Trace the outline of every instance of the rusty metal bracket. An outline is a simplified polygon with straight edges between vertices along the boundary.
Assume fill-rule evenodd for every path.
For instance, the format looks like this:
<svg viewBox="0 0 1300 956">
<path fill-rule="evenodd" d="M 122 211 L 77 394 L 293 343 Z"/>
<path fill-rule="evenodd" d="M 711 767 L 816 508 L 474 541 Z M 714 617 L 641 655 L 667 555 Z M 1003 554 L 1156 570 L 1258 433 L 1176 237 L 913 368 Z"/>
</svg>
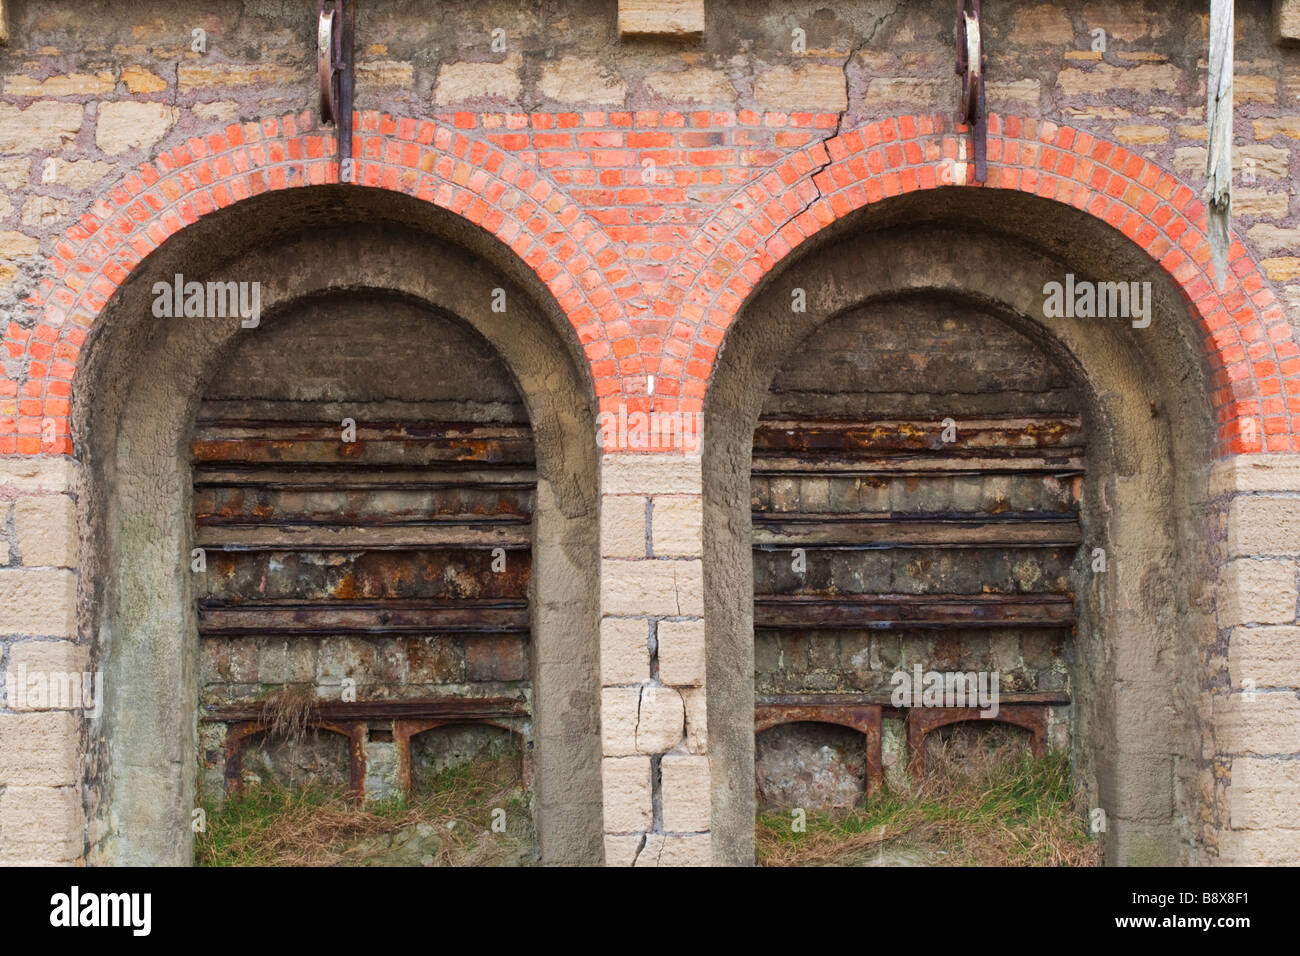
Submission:
<svg viewBox="0 0 1300 956">
<path fill-rule="evenodd" d="M 327 0 L 318 0 L 317 47 L 318 87 L 322 123 L 333 123 L 336 130 L 338 159 L 340 166 L 340 181 L 355 181 L 351 175 L 354 80 L 354 48 L 355 0 L 330 0 L 331 6 L 327 9 Z"/>
<path fill-rule="evenodd" d="M 847 727 L 864 735 L 866 770 L 864 793 L 870 797 L 883 786 L 882 726 L 882 706 L 835 695 L 795 696 L 758 699 L 755 709 L 755 734 L 780 725 L 807 722 L 829 724 Z"/>
<path fill-rule="evenodd" d="M 1002 703 L 995 718 L 983 718 L 979 707 L 912 708 L 907 711 L 905 720 L 908 745 L 911 752 L 913 773 L 917 780 L 924 778 L 926 764 L 925 751 L 925 738 L 931 731 L 953 724 L 967 722 L 977 723 L 988 721 L 1021 727 L 1029 732 L 1031 751 L 1035 757 L 1042 757 L 1046 751 L 1046 737 L 1049 703 Z"/>
<path fill-rule="evenodd" d="M 973 148 L 975 164 L 975 181 L 982 183 L 986 180 L 987 170 L 986 148 L 987 144 L 987 118 L 985 106 L 983 40 L 981 13 L 981 0 L 959 0 L 955 30 L 957 46 L 956 72 L 961 78 L 961 89 L 958 107 L 958 122 L 969 126 L 972 130 Z"/>
</svg>

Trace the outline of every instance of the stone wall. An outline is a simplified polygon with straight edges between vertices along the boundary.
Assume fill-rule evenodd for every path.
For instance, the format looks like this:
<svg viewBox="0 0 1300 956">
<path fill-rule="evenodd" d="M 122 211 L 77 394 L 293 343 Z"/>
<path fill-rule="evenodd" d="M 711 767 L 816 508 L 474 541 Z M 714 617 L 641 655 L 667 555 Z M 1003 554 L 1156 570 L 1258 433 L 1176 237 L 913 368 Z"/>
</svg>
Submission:
<svg viewBox="0 0 1300 956">
<path fill-rule="evenodd" d="M 1104 225 L 1181 295 L 1177 319 L 1198 350 L 1204 402 L 1186 410 L 1217 454 L 1212 516 L 1176 534 L 1213 552 L 1221 583 L 1197 607 L 1218 617 L 1219 637 L 1193 675 L 1205 767 L 1197 772 L 1200 860 L 1292 861 L 1300 857 L 1296 775 L 1295 574 L 1289 507 L 1300 480 L 1287 455 L 1300 451 L 1300 211 L 1291 186 L 1300 176 L 1300 56 L 1295 2 L 1238 5 L 1233 273 L 1224 292 L 1211 285 L 1202 206 L 1207 9 L 1188 0 L 1077 0 L 989 5 L 987 29 L 990 123 L 988 182 L 974 185 L 968 134 L 955 126 L 951 3 L 736 3 L 653 0 L 531 6 L 490 2 L 364 4 L 358 24 L 356 172 L 362 189 L 410 197 L 461 221 L 463 241 L 497 248 L 565 321 L 566 348 L 582 356 L 599 411 L 699 415 L 732 323 L 811 238 L 840 235 L 934 190 L 996 193 L 1007 204 L 1028 198 Z M 314 25 L 306 5 L 234 0 L 202 6 L 158 1 L 91 9 L 73 2 L 13 2 L 0 72 L 0 667 L 78 673 L 105 649 L 95 615 L 123 568 L 104 566 L 96 535 L 117 489 L 101 482 L 84 494 L 79 464 L 99 437 L 79 430 L 123 376 L 85 372 L 84 359 L 135 276 L 206 222 L 228 222 L 253 200 L 339 182 L 333 135 L 315 116 Z M 600 742 L 606 860 L 613 863 L 745 862 L 730 817 L 751 783 L 723 728 L 706 728 L 721 637 L 705 638 L 706 607 L 732 601 L 740 582 L 702 559 L 707 490 L 698 459 L 617 441 L 607 431 L 601 472 L 555 488 L 567 516 L 599 497 L 600 548 L 564 560 L 600 569 Z M 22 710 L 0 699 L 0 860 L 79 860 L 104 834 L 83 822 L 108 817 L 94 786 L 84 801 L 78 785 L 105 772 L 92 741 L 98 726 L 59 709 Z M 1068 255 L 1067 229 L 1047 238 L 1030 215 L 1004 233 Z M 293 236 L 296 219 L 259 221 L 270 240 Z M 520 395 L 537 403 L 550 380 L 541 374 Z M 745 370 L 766 382 L 775 366 Z"/>
<path fill-rule="evenodd" d="M 1212 788 L 1212 815 L 1205 828 L 1208 843 L 1216 843 L 1220 859 L 1232 863 L 1293 864 L 1300 855 L 1300 767 L 1294 757 L 1300 749 L 1300 629 L 1297 625 L 1297 575 L 1300 571 L 1300 467 L 1295 459 L 1278 456 L 1259 456 L 1218 462 L 1211 475 L 1211 492 L 1218 507 L 1218 531 L 1213 545 L 1220 576 L 1217 611 L 1218 642 L 1210 654 L 1204 688 L 1213 734 L 1204 745 L 1214 773 L 1203 785 Z"/>
</svg>

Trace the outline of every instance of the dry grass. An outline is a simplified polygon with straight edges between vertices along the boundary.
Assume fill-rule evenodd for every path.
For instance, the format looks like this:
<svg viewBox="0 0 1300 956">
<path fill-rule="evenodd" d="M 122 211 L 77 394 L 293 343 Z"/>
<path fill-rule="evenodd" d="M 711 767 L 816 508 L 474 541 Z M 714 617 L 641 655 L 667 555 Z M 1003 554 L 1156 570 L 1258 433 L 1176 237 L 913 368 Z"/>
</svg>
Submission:
<svg viewBox="0 0 1300 956">
<path fill-rule="evenodd" d="M 531 824 L 510 826 L 505 834 L 490 832 L 492 808 L 505 808 L 508 821 L 526 821 L 529 811 L 520 784 L 518 749 L 481 758 L 438 775 L 428 795 L 411 804 L 402 799 L 355 808 L 345 793 L 320 788 L 248 787 L 221 803 L 207 805 L 207 831 L 196 837 L 195 862 L 202 866 L 321 866 L 362 864 L 375 861 L 357 848 L 358 841 L 426 823 L 432 826 L 443 843 L 432 860 L 436 866 L 497 865 L 526 858 L 532 841 Z"/>
<path fill-rule="evenodd" d="M 1056 752 L 1035 759 L 1010 746 L 996 746 L 969 754 L 964 748 L 942 745 L 929 748 L 928 775 L 915 794 L 899 794 L 885 790 L 851 811 L 808 812 L 806 833 L 793 833 L 789 812 L 760 812 L 756 828 L 757 860 L 764 866 L 862 865 L 882 861 L 885 851 L 931 865 L 1001 866 L 1096 866 L 1101 864 L 1101 846 L 1086 829 L 1086 809 L 1072 783 L 1068 755 Z"/>
<path fill-rule="evenodd" d="M 288 685 L 269 694 L 261 701 L 260 720 L 266 728 L 266 738 L 271 739 L 280 739 L 290 743 L 300 742 L 305 736 L 316 700 L 311 688 Z"/>
</svg>

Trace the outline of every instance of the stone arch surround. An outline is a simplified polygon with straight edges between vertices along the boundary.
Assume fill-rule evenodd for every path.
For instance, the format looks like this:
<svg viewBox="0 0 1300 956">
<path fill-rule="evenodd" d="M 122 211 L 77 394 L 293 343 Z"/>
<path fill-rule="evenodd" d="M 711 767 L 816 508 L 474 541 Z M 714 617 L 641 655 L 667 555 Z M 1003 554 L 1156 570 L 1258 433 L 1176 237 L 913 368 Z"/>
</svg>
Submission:
<svg viewBox="0 0 1300 956">
<path fill-rule="evenodd" d="M 196 632 L 188 560 L 190 545 L 188 436 L 198 401 L 221 358 L 243 331 L 237 319 L 153 320 L 150 314 L 152 281 L 177 271 L 200 282 L 214 276 L 261 281 L 262 325 L 270 326 L 305 298 L 340 292 L 383 292 L 459 318 L 495 347 L 514 379 L 534 427 L 538 453 L 538 490 L 535 517 L 534 610 L 538 812 L 545 859 L 558 863 L 599 861 L 601 815 L 597 753 L 596 569 L 580 559 L 595 548 L 595 485 L 594 411 L 582 367 L 543 307 L 492 264 L 435 231 L 388 218 L 395 210 L 371 208 L 358 225 L 345 200 L 311 209 L 251 200 L 261 230 L 250 221 L 222 222 L 221 217 L 168 245 L 112 299 L 102 333 L 92 337 L 80 380 L 94 401 L 78 402 L 72 418 L 84 440 L 84 479 L 78 501 L 83 535 L 79 604 L 81 631 L 93 635 L 92 656 L 106 676 L 105 716 L 86 738 L 90 862 L 188 862 L 191 843 L 189 820 L 193 796 Z M 493 288 L 506 290 L 507 312 L 490 309 Z M 227 254 L 214 262 L 212 248 Z"/>
<path fill-rule="evenodd" d="M 924 221 L 927 210 L 912 205 L 879 230 L 851 232 L 818 243 L 788 262 L 742 309 L 715 371 L 705 408 L 704 489 L 704 575 L 714 827 L 729 862 L 744 863 L 752 851 L 753 737 L 742 714 L 753 713 L 752 583 L 749 548 L 749 449 L 761 402 L 781 360 L 822 323 L 848 310 L 917 295 L 947 297 L 1000 318 L 1031 337 L 1074 374 L 1086 394 L 1090 452 L 1083 507 L 1084 548 L 1104 547 L 1111 559 L 1108 575 L 1080 579 L 1075 673 L 1075 765 L 1090 802 L 1108 812 L 1107 855 L 1110 862 L 1187 862 L 1186 848 L 1197 836 L 1190 825 L 1208 769 L 1200 744 L 1209 731 L 1199 660 L 1218 637 L 1207 597 L 1213 573 L 1207 543 L 1206 462 L 1214 443 L 1213 412 L 1198 384 L 1201 373 L 1194 340 L 1183 334 L 1172 290 L 1165 289 L 1150 330 L 1137 330 L 1100 320 L 1051 320 L 1042 315 L 1042 284 L 1070 267 L 1062 249 L 1045 249 L 991 229 L 978 238 L 997 247 L 996 262 L 964 255 L 952 242 L 953 222 Z M 795 286 L 807 294 L 807 313 L 790 311 Z M 977 227 L 957 211 L 962 227 Z"/>
</svg>

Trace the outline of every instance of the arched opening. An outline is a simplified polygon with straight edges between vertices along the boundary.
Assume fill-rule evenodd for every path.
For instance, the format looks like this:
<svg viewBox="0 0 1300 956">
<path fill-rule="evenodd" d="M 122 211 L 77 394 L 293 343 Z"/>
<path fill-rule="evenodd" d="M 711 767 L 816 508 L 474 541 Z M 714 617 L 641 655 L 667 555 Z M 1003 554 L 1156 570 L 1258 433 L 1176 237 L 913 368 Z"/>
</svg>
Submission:
<svg viewBox="0 0 1300 956">
<path fill-rule="evenodd" d="M 855 806 L 865 792 L 868 760 L 864 734 L 852 728 L 831 724 L 798 721 L 774 726 L 757 733 L 755 745 L 756 787 L 760 807 L 780 808 L 809 807 L 837 809 Z"/>
<path fill-rule="evenodd" d="M 204 219 L 170 239 L 126 281 L 98 319 L 74 391 L 74 436 L 89 473 L 81 520 L 98 564 L 83 576 L 82 604 L 108 686 L 104 721 L 89 743 L 92 858 L 105 863 L 189 862 L 198 765 L 207 783 L 239 784 L 249 745 L 267 766 L 267 709 L 309 690 L 304 721 L 323 737 L 342 735 L 350 750 L 349 785 L 359 798 L 382 798 L 411 788 L 411 743 L 446 721 L 504 727 L 519 743 L 529 819 L 545 862 L 599 861 L 600 819 L 597 723 L 596 569 L 581 560 L 596 540 L 594 418 L 590 386 L 568 323 L 533 273 L 488 235 L 429 204 L 379 190 L 324 187 L 258 196 Z M 255 324 L 229 314 L 155 318 L 154 284 L 183 281 L 257 283 L 260 313 Z M 311 760 L 277 744 L 286 767 Z M 193 570 L 198 548 L 207 568 Z"/>
<path fill-rule="evenodd" d="M 1133 244 L 1075 211 L 1033 198 L 974 190 L 941 190 L 890 200 L 825 231 L 765 280 L 728 333 L 706 399 L 704 470 L 709 705 L 718 845 L 735 847 L 733 862 L 747 862 L 755 806 L 738 781 L 754 779 L 754 741 L 741 712 L 785 707 L 826 719 L 851 708 L 880 723 L 880 781 L 898 773 L 960 714 L 893 706 L 891 679 L 912 669 L 1001 677 L 999 721 L 1028 731 L 1035 747 L 1067 747 L 1088 805 L 1105 811 L 1107 862 L 1176 862 L 1191 842 L 1199 736 L 1197 650 L 1216 638 L 1203 596 L 1209 559 L 1197 528 L 1205 513 L 1205 472 L 1215 435 L 1198 340 L 1178 291 Z M 1046 285 L 1079 282 L 1138 282 L 1150 294 L 1150 318 L 1063 316 L 1044 308 Z M 716 590 L 727 579 L 752 581 L 753 611 Z"/>
</svg>

